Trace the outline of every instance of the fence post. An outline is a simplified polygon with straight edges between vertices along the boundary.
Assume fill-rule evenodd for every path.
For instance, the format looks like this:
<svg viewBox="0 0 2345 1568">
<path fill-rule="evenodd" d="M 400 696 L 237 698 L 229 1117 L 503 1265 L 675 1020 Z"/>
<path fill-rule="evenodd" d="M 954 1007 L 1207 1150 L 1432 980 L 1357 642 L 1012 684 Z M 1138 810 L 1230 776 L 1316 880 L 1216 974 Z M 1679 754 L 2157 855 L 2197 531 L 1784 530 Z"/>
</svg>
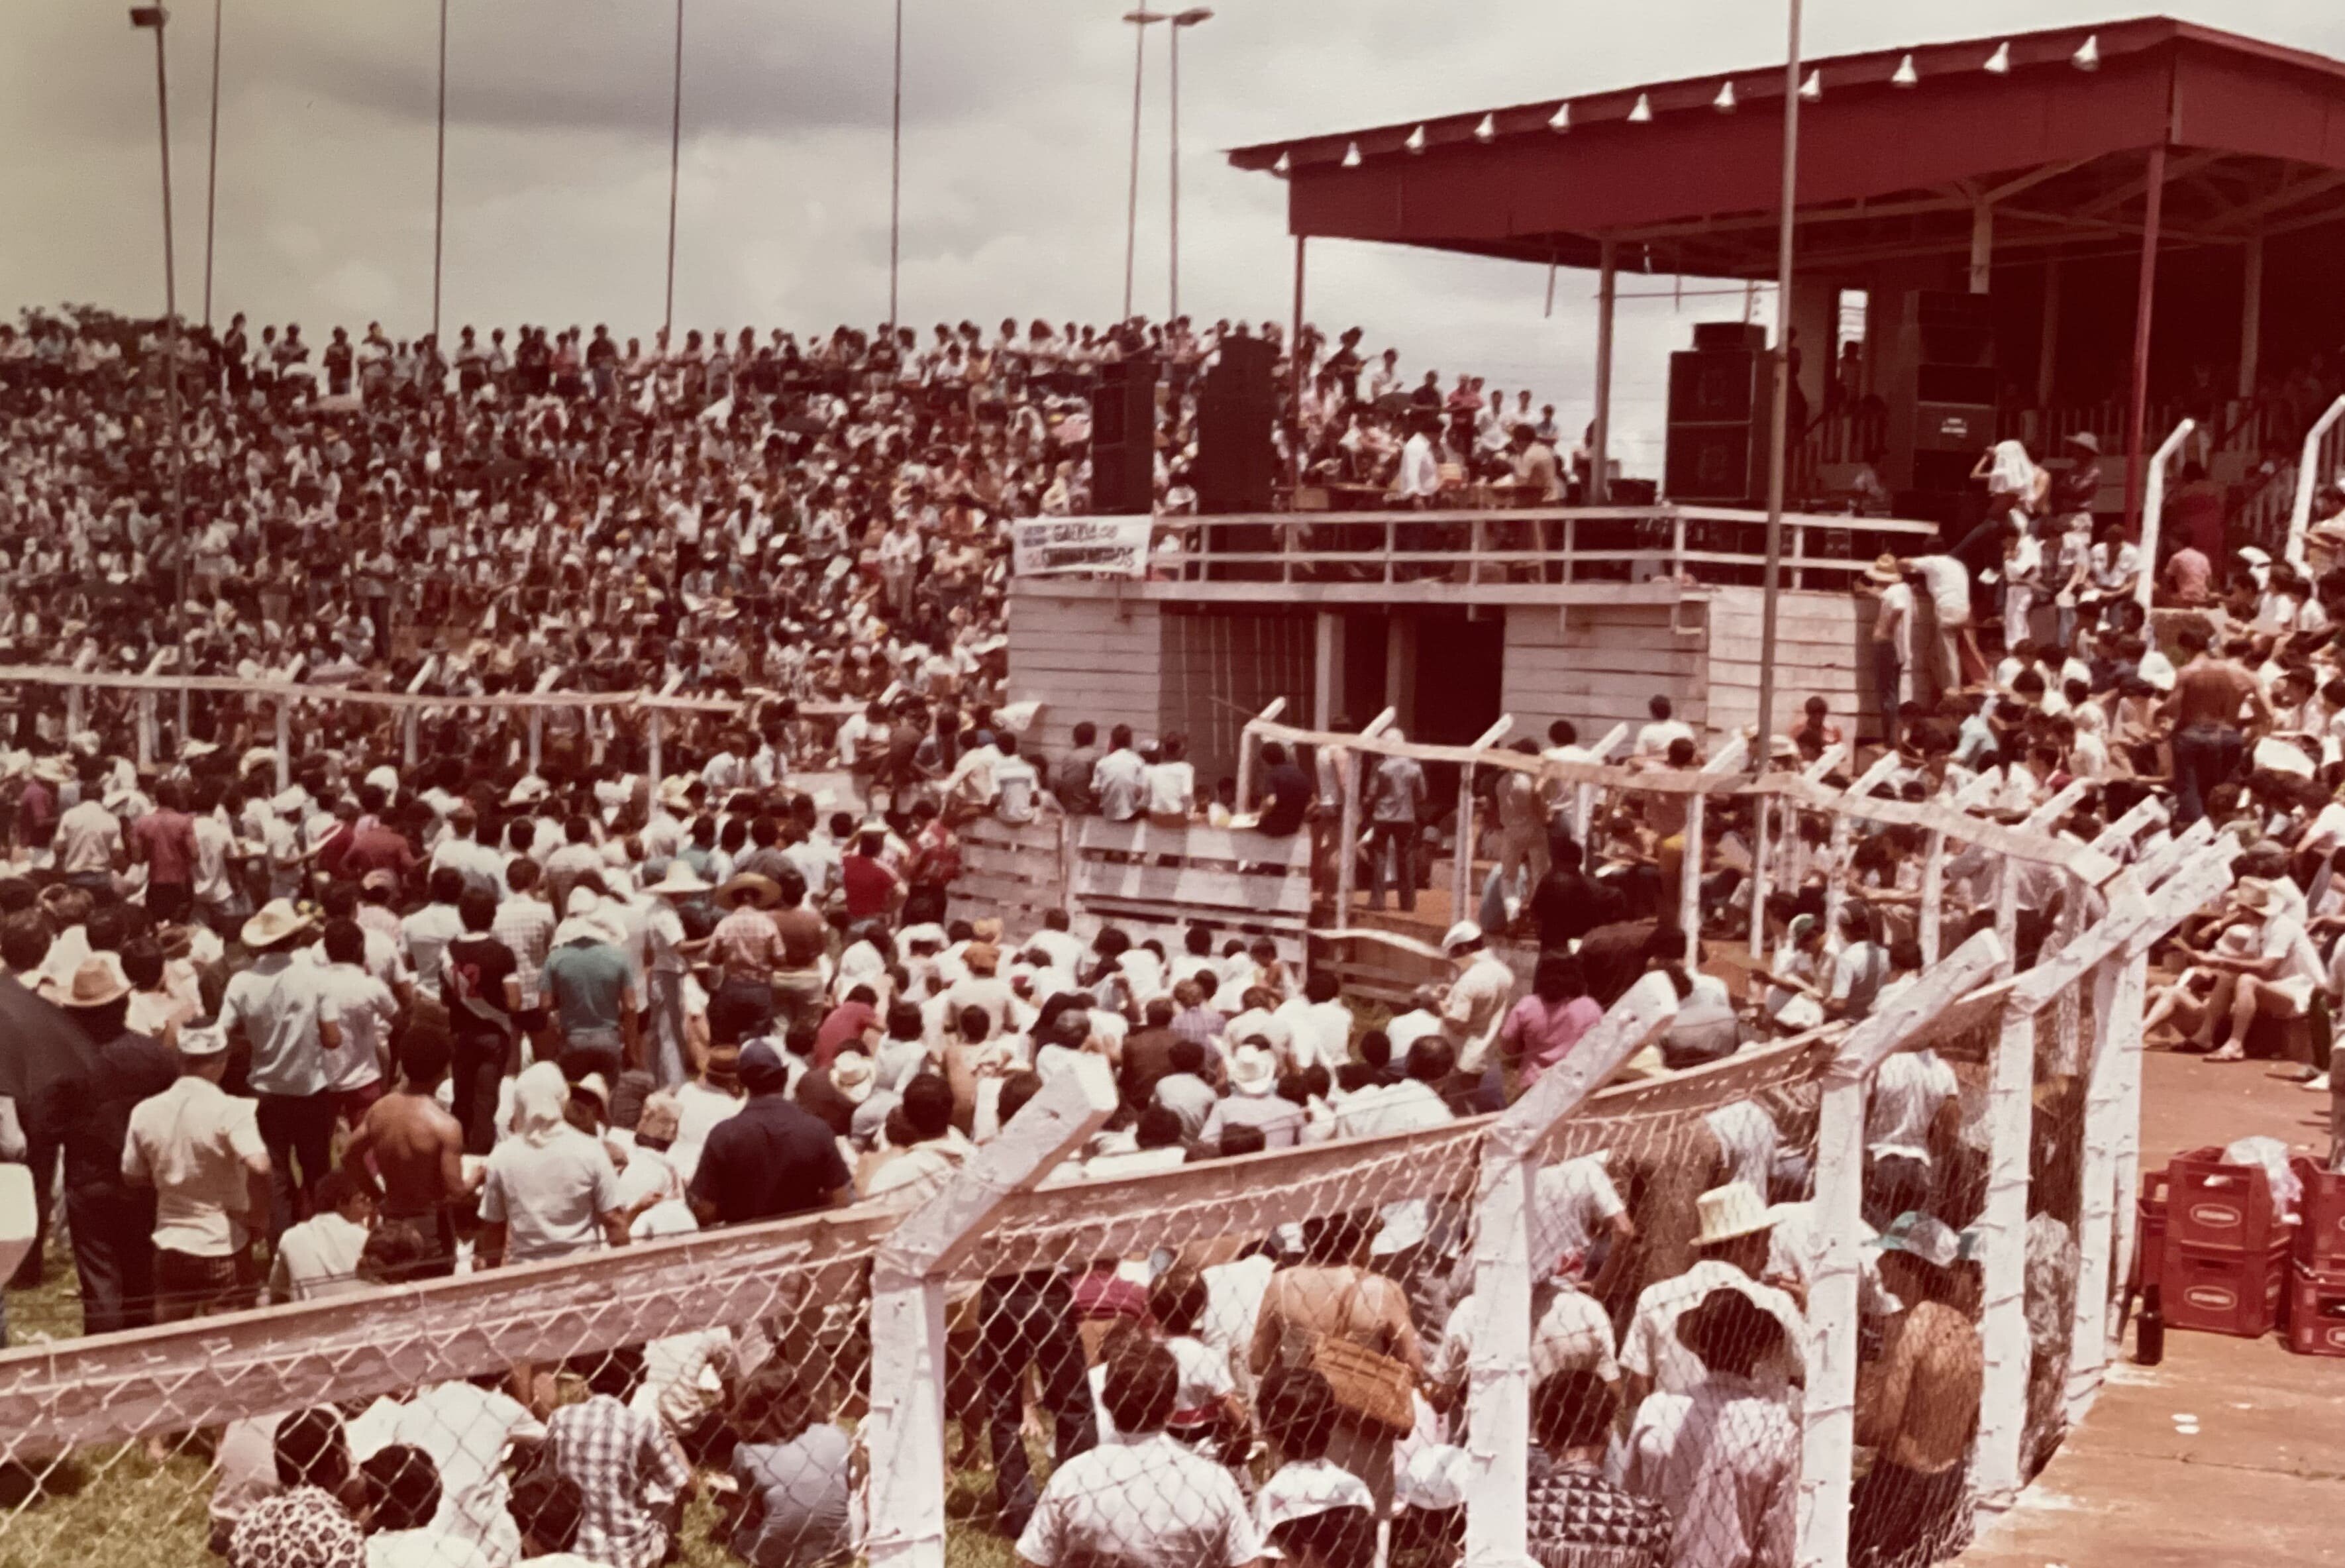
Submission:
<svg viewBox="0 0 2345 1568">
<path fill-rule="evenodd" d="M 293 699 L 287 696 L 280 696 L 276 703 L 274 715 L 275 733 L 274 744 L 276 788 L 280 792 L 290 787 L 291 779 L 290 754 L 290 711 Z"/>
<path fill-rule="evenodd" d="M 142 770 L 150 767 L 155 759 L 157 706 L 155 694 L 151 691 L 141 691 L 137 694 L 136 713 L 136 762 Z"/>
<path fill-rule="evenodd" d="M 1818 1132 L 1815 1227 L 1822 1247 L 1810 1290 L 1797 1561 L 1802 1568 L 1843 1568 L 1847 1559 L 1849 1503 L 1852 1493 L 1859 1328 L 1858 1239 L 1862 1227 L 1864 1120 L 1868 1084 L 1881 1062 L 1995 968 L 2003 953 L 1993 933 L 1981 932 L 1845 1036 L 1825 1076 Z"/>
<path fill-rule="evenodd" d="M 1776 802 L 1773 797 L 1763 794 L 1753 796 L 1753 845 L 1750 903 L 1750 930 L 1747 945 L 1753 961 L 1762 965 L 1767 962 L 1765 908 L 1769 892 L 1769 846 L 1770 830 Z"/>
<path fill-rule="evenodd" d="M 663 712 L 654 708 L 648 715 L 646 727 L 648 750 L 647 764 L 649 786 L 653 800 L 656 802 L 659 787 L 665 777 L 663 769 Z"/>
<path fill-rule="evenodd" d="M 2081 1192 L 2077 1237 L 2078 1265 L 2065 1402 L 2066 1418 L 2073 1425 L 2086 1415 L 2102 1382 L 2110 1351 L 2109 1308 L 2111 1288 L 2129 1268 L 2133 1226 L 2118 1227 L 2118 1151 L 2129 1139 L 2124 1122 L 2121 1060 L 2139 1048 L 2147 954 L 2118 953 L 2105 959 L 2095 970 L 2094 1036 L 2088 1062 L 2080 1179 Z"/>
<path fill-rule="evenodd" d="M 1474 1296 L 1480 1317 L 1468 1367 L 1467 1519 L 1467 1568 L 1517 1568 L 1526 1558 L 1534 1266 L 1529 1223 L 1545 1137 L 1675 1014 L 1678 998 L 1665 975 L 1648 974 L 1624 993 L 1573 1052 L 1493 1124 L 1481 1146 L 1474 1247 Z"/>
<path fill-rule="evenodd" d="M 1000 1203 L 1036 1183 L 1113 1113 L 1118 1096 L 1104 1061 L 1083 1057 L 1070 1073 L 1056 1076 L 940 1190 L 915 1207 L 884 1242 L 873 1259 L 870 1306 L 871 1366 L 868 1452 L 870 1458 L 868 1561 L 877 1568 L 942 1568 L 946 1561 L 945 1380 L 946 1358 L 945 1279 L 951 1268 L 979 1237 Z"/>
<path fill-rule="evenodd" d="M 1920 911 L 1917 929 L 1917 941 L 1924 965 L 1935 962 L 1941 947 L 1945 852 L 1945 835 L 1943 830 L 1933 830 L 1927 834 L 1922 882 Z"/>
<path fill-rule="evenodd" d="M 412 769 L 418 761 L 419 744 L 418 739 L 419 710 L 411 706 L 405 708 L 401 716 L 402 754 L 404 766 Z"/>
<path fill-rule="evenodd" d="M 532 706 L 527 714 L 527 750 L 528 774 L 540 777 L 542 770 L 542 755 L 543 708 Z"/>
<path fill-rule="evenodd" d="M 2020 1487 L 2031 1347 L 2025 1310 L 2025 1278 L 2036 1009 L 2015 992 L 2003 1002 L 1997 1044 L 1991 1056 L 1986 1113 L 1990 1143 L 1985 1209 L 1980 1221 L 1984 1295 L 1981 1330 L 1985 1369 L 1972 1482 L 1980 1507 L 2005 1507 Z"/>
<path fill-rule="evenodd" d="M 65 696 L 66 740 L 69 747 L 72 737 L 83 730 L 85 717 L 85 691 L 80 686 L 67 686 Z"/>
</svg>

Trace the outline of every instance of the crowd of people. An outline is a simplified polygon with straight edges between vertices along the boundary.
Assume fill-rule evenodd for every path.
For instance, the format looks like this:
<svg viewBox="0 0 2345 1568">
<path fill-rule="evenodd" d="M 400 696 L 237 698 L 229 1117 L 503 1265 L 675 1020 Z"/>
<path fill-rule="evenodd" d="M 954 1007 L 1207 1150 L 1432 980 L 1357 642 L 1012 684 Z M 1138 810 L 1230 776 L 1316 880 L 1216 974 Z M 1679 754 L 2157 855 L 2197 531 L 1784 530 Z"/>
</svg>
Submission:
<svg viewBox="0 0 2345 1568">
<path fill-rule="evenodd" d="M 601 331 L 429 346 L 243 334 L 187 347 L 188 464 L 175 474 L 157 443 L 152 345 L 51 324 L 0 342 L 8 652 L 20 662 L 310 679 L 442 699 L 410 728 L 401 709 L 320 700 L 277 749 L 271 700 L 208 690 L 176 705 L 24 682 L 0 770 L 3 1152 L 26 1163 L 93 1333 L 541 1261 L 938 1190 L 1058 1074 L 1104 1064 L 1119 1109 L 1051 1181 L 1091 1182 L 1357 1137 L 1431 1131 L 1519 1096 L 1646 973 L 1666 974 L 1679 1011 L 1626 1072 L 1665 1074 L 1880 1006 L 1920 974 L 1921 840 L 1899 828 L 1836 840 L 1795 812 L 1769 833 L 1728 797 L 1692 839 L 1680 794 L 1613 791 L 1583 820 L 1573 794 L 1528 771 L 1488 769 L 1493 860 L 1478 913 L 1442 933 L 1447 978 L 1384 1010 L 1243 932 L 1012 916 L 966 896 L 960 833 L 1051 812 L 1311 834 L 1323 884 L 1354 853 L 1373 892 L 1411 904 L 1445 819 L 1405 748 L 1362 758 L 1362 845 L 1345 844 L 1341 748 L 1265 750 L 1257 799 L 1202 789 L 1182 738 L 1077 727 L 1070 750 L 1037 756 L 1002 691 L 1000 518 L 1081 506 L 1080 389 L 1088 364 L 1152 347 L 1180 372 L 1212 351 L 1187 326 L 871 336 L 620 350 Z M 993 1278 L 952 1300 L 947 1397 L 964 1471 L 990 1471 L 990 1523 L 1035 1568 L 1100 1562 L 1235 1568 L 1270 1552 L 1342 1568 L 1405 1551 L 1447 1563 L 1461 1538 L 1474 1299 L 1470 1202 L 1453 1194 Z M 2022 454 L 1998 453 L 1983 533 L 1875 569 L 1874 669 L 1898 762 L 1873 788 L 2021 821 L 2064 796 L 2045 832 L 2091 843 L 2153 796 L 2172 809 L 2113 850 L 2134 857 L 2210 815 L 2242 857 L 2240 893 L 2196 924 L 2152 1019 L 2221 1057 L 2290 1049 L 2340 981 L 2318 944 L 2345 926 L 2344 688 L 2327 629 L 2345 574 L 2296 596 L 2259 561 L 2167 637 L 2136 606 L 2137 546 L 2086 526 L 2080 573 L 2035 604 L 2078 534 Z M 583 1562 L 640 1568 L 709 1541 L 763 1568 L 841 1560 L 863 1539 L 857 1422 L 865 1357 L 851 1304 L 805 1301 L 780 1319 L 240 1422 L 214 1434 L 213 1546 L 238 1568 Z M 1792 1561 L 1814 1221 L 1812 1089 L 1764 1091 L 1540 1173 L 1534 1217 L 1532 1553 L 1558 1568 L 1777 1568 Z M 1923 1564 L 1959 1543 L 1984 1373 L 1971 1227 L 1985 1207 L 1985 1121 L 1975 1067 L 1919 1050 L 1883 1066 L 1868 1110 L 1860 1441 L 1874 1455 L 1853 1505 L 1853 1562 Z M 2047 1172 L 2029 1228 L 2030 1454 L 2056 1440 L 2075 1278 L 2073 1224 Z M 1996 878 L 2022 878 L 2022 962 L 2075 912 L 2056 874 L 1973 850 L 1948 859 L 1946 907 L 1991 922 Z M 647 711 L 461 706 L 547 685 L 732 699 Z M 1659 773 L 1700 767 L 1704 738 L 1657 697 L 1632 764 Z M 1389 392 L 1347 338 L 1316 361 L 1355 432 Z M 1863 738 L 1819 699 L 1763 755 L 1793 767 Z M 1518 395 L 1496 426 L 1552 481 L 1554 429 Z M 401 645 L 417 618 L 478 627 L 462 649 Z M 1490 402 L 1447 416 L 1450 438 L 1497 449 Z M 1741 994 L 1700 953 L 1741 941 L 1756 955 Z M 1188 407 L 1175 392 L 1162 485 L 1177 502 Z M 1680 927 L 1678 885 L 1696 852 L 1701 925 Z M 1545 754 L 1589 760 L 1565 723 Z M 1763 854 L 1773 897 L 1741 897 Z M 164 526 L 175 483 L 195 526 Z"/>
</svg>

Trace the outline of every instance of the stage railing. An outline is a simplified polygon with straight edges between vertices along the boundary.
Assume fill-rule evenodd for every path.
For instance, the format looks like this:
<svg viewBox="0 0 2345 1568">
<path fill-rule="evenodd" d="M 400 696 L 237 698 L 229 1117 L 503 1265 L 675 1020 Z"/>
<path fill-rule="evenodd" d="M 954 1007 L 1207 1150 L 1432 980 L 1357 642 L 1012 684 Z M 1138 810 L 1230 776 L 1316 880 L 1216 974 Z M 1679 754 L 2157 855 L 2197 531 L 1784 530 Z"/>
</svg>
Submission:
<svg viewBox="0 0 2345 1568">
<path fill-rule="evenodd" d="M 1753 510 L 1666 505 L 1658 506 L 1257 514 L 1159 518 L 1149 575 L 1162 582 L 1396 583 L 1443 577 L 1471 583 L 1620 581 L 1756 582 L 1763 566 L 1766 514 Z M 1937 530 L 1933 523 L 1841 514 L 1793 514 L 1783 518 L 1782 561 L 1785 586 L 1845 587 L 1881 554 L 1918 555 Z"/>
<path fill-rule="evenodd" d="M 843 1211 L 0 1354 L 0 1560 L 37 1567 L 197 1559 L 228 1441 L 218 1428 L 329 1404 L 378 1404 L 360 1423 L 374 1444 L 462 1402 L 445 1390 L 523 1364 L 553 1404 L 578 1399 L 573 1378 L 614 1351 L 644 1346 L 659 1395 L 640 1408 L 675 1432 L 738 1414 L 742 1381 L 784 1368 L 817 1425 L 835 1430 L 840 1488 L 850 1488 L 873 1563 L 942 1568 L 949 1553 L 983 1548 L 986 1494 L 1016 1491 L 980 1458 L 981 1415 L 995 1442 L 1024 1445 L 1025 1367 L 1034 1361 L 1062 1445 L 1083 1441 L 1097 1416 L 1087 1387 L 1058 1385 L 1068 1355 L 1092 1358 L 1134 1327 L 1113 1328 L 1117 1278 L 1153 1299 L 1197 1275 L 1204 1316 L 1190 1330 L 1243 1394 L 1284 1363 L 1264 1304 L 1280 1267 L 1279 1232 L 1340 1222 L 1383 1237 L 1356 1286 L 1436 1305 L 1383 1349 L 1417 1369 L 1416 1439 L 1436 1435 L 1430 1491 L 1400 1499 L 1411 1529 L 1462 1528 L 1467 1561 L 1491 1568 L 1522 1560 L 1532 1390 L 1555 1371 L 1609 1369 L 1639 1286 L 1672 1278 L 1690 1258 L 1693 1200 L 1744 1171 L 1812 1168 L 1781 1276 L 1803 1289 L 1787 1371 L 1798 1447 L 1797 1561 L 1842 1568 L 1855 1469 L 1862 1243 L 1880 1218 L 1864 1137 L 1867 1100 L 1883 1064 L 1925 1046 L 1983 1088 L 1983 1161 L 1947 1173 L 1934 1204 L 1975 1230 L 1986 1369 L 1965 1502 L 1943 1521 L 1950 1551 L 1975 1512 L 2005 1506 L 2059 1423 L 2080 1419 L 2099 1388 L 2130 1245 L 2139 1124 L 2144 978 L 2150 945 L 2230 885 L 2229 853 L 2198 830 L 2131 866 L 2098 846 L 2053 838 L 2049 820 L 2006 827 L 1966 813 L 1840 791 L 1792 772 L 1743 777 L 1546 761 L 1254 721 L 1256 738 L 1548 774 L 1562 791 L 1680 796 L 1706 806 L 1715 831 L 1756 804 L 1919 831 L 1973 850 L 1992 887 L 1993 915 L 1872 1013 L 1672 1072 L 1676 983 L 1660 972 L 1634 983 L 1559 1064 L 1500 1114 L 1126 1175 L 1128 1156 L 1081 1159 L 1117 1102 L 1106 1062 L 1082 1055 L 957 1169 Z M 1576 1268 L 1551 1224 L 1558 1195 L 1602 1179 L 1634 1225 L 1611 1239 L 1617 1260 L 1567 1284 Z M 2032 1214 L 2051 1214 L 2073 1239 L 2073 1306 L 2057 1324 L 2029 1309 Z M 2073 1155 L 2073 1184 L 2031 1163 L 2044 1105 L 2082 1106 L 2054 1130 Z M 685 1555 L 715 1548 L 727 1529 L 705 1501 L 675 1514 Z M 2057 915 L 2023 943 L 2021 867 L 2039 871 L 2030 913 Z M 1703 813 L 1689 811 L 1689 883 L 1699 881 Z M 502 1519 L 502 1482 L 480 1480 L 457 1512 L 487 1496 Z M 1653 1343 L 1619 1346 L 1623 1361 L 1652 1372 Z"/>
</svg>

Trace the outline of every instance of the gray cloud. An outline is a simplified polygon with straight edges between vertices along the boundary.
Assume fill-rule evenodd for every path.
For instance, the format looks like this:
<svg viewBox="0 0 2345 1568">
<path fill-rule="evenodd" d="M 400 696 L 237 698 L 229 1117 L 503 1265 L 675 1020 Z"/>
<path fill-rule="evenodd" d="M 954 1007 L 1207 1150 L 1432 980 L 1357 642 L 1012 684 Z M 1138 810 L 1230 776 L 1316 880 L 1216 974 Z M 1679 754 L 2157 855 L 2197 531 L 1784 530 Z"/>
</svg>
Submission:
<svg viewBox="0 0 2345 1568">
<path fill-rule="evenodd" d="M 1236 144 L 1780 60 L 1781 9 L 1761 0 L 1650 0 L 1630 8 L 1539 7 L 1514 0 L 1225 0 L 1213 21 L 1183 36 L 1182 306 L 1194 315 L 1285 318 L 1292 261 L 1281 185 L 1228 169 L 1216 150 Z M 1107 318 L 1122 305 L 1132 46 L 1122 0 L 907 1 L 902 312 L 906 321 Z M 672 6 L 664 0 L 452 0 L 445 315 L 457 322 L 606 321 L 624 336 L 657 326 L 665 256 Z M 423 329 L 431 308 L 433 0 L 228 0 L 216 312 Z M 679 325 L 869 323 L 887 309 L 889 4 L 687 0 L 685 122 L 677 287 Z M 151 55 L 116 6 L 87 0 L 11 0 L 0 7 L 1 301 L 91 300 L 151 311 L 161 298 Z M 1477 370 L 1585 419 L 1592 327 L 1589 275 L 1563 274 L 1548 320 L 1539 269 L 1325 242 L 1309 253 L 1309 312 L 1323 323 L 1360 323 L 1416 369 Z M 2095 20 L 2106 0 L 1809 0 L 1812 53 Z M 181 300 L 199 313 L 210 5 L 182 0 L 171 25 Z M 1616 382 L 1632 463 L 1657 463 L 1663 360 L 1697 318 L 1737 313 L 1727 298 L 1624 303 Z M 1136 304 L 1161 313 L 1167 295 L 1164 29 L 1150 36 Z M 2345 12 L 2329 0 L 2191 0 L 2186 15 L 2301 47 L 2345 55 Z"/>
</svg>

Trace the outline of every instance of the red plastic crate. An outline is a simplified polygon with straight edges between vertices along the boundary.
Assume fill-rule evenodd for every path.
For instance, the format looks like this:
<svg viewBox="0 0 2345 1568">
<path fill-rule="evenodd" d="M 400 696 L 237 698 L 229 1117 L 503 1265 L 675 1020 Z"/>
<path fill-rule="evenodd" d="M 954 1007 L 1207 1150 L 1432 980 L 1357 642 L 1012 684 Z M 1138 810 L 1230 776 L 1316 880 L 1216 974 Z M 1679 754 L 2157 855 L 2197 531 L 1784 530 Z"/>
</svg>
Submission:
<svg viewBox="0 0 2345 1568">
<path fill-rule="evenodd" d="M 2168 1328 L 2259 1339 L 2276 1327 L 2289 1282 L 2290 1257 L 2285 1238 L 2257 1254 L 2228 1248 L 2199 1248 L 2175 1241 L 2170 1232 L 2163 1258 L 2161 1300 L 2164 1321 Z"/>
<path fill-rule="evenodd" d="M 2299 1354 L 2345 1359 L 2345 1272 L 2308 1269 L 2299 1265 L 2291 1269 L 2289 1309 L 2286 1329 L 2289 1349 Z"/>
<path fill-rule="evenodd" d="M 2143 1189 L 2137 1200 L 2134 1253 L 2129 1264 L 2129 1283 L 2136 1291 L 2160 1285 L 2167 1221 L 2167 1175 L 2162 1170 L 2143 1172 Z"/>
<path fill-rule="evenodd" d="M 2299 1209 L 2301 1223 L 2296 1227 L 2295 1256 L 2299 1264 L 2312 1270 L 2345 1274 L 2345 1174 L 2331 1173 L 2309 1158 L 2296 1156 L 2291 1164 L 2304 1188 Z"/>
<path fill-rule="evenodd" d="M 2180 1155 L 2169 1163 L 2167 1207 L 2169 1246 L 2224 1249 L 2259 1257 L 2275 1243 L 2288 1241 L 2262 1167 L 2226 1163 L 2218 1147 L 2208 1146 Z"/>
</svg>

